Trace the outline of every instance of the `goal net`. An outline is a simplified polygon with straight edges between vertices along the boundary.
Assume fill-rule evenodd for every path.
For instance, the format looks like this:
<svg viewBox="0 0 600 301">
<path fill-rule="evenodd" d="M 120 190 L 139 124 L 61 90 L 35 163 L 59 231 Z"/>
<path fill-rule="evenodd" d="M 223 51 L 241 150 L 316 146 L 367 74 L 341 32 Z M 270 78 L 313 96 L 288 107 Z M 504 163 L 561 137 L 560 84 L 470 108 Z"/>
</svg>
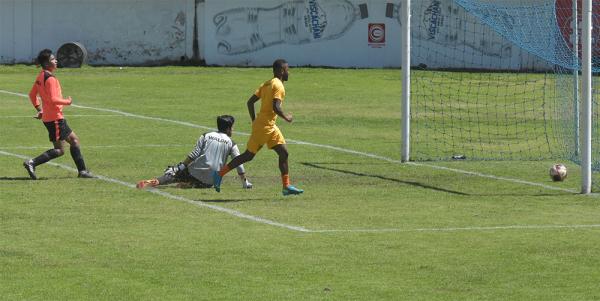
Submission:
<svg viewBox="0 0 600 301">
<path fill-rule="evenodd" d="M 411 160 L 451 160 L 456 157 L 471 160 L 567 160 L 580 163 L 580 107 L 578 95 L 581 41 L 574 43 L 574 7 L 571 0 L 413 0 L 411 4 L 411 105 Z M 600 172 L 600 161 L 596 98 L 594 92 L 593 121 L 592 169 Z M 387 10 L 387 17 L 401 19 L 401 3 L 390 3 Z M 594 72 L 600 71 L 600 47 L 594 47 Z M 594 2 L 594 13 L 600 13 L 600 0 Z M 600 37 L 595 25 L 592 36 Z M 581 8 L 579 10 L 579 26 L 581 21 Z M 600 45 L 600 39 L 593 39 Z"/>
</svg>

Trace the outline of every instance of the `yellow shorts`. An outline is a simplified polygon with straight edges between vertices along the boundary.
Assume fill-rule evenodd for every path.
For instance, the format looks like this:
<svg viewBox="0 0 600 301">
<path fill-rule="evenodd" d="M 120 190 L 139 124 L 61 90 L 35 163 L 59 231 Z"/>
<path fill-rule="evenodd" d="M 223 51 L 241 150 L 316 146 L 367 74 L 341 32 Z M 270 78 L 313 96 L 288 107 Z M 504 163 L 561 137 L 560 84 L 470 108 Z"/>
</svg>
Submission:
<svg viewBox="0 0 600 301">
<path fill-rule="evenodd" d="M 261 149 L 264 144 L 267 144 L 269 150 L 277 145 L 286 144 L 285 140 L 281 132 L 277 126 L 273 125 L 274 126 L 253 126 L 252 133 L 248 141 L 247 146 L 247 150 L 252 153 L 255 154 Z"/>
</svg>

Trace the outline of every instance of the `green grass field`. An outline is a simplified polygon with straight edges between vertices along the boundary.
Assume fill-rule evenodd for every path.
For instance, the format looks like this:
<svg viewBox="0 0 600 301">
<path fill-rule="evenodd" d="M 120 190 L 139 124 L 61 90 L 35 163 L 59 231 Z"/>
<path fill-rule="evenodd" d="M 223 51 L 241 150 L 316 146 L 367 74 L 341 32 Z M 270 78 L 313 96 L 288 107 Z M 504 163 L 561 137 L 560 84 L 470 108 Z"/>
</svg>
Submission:
<svg viewBox="0 0 600 301">
<path fill-rule="evenodd" d="M 23 159 L 35 156 L 51 147 L 43 124 L 32 118 L 34 111 L 25 95 L 39 70 L 31 66 L 0 66 L 0 138 L 0 300 L 600 300 L 600 210 L 598 197 L 577 195 L 580 185 L 578 166 L 567 163 L 570 174 L 566 181 L 553 184 L 547 175 L 549 161 L 516 161 L 400 163 L 400 74 L 399 70 L 292 69 L 283 110 L 294 115 L 294 123 L 278 122 L 289 143 L 292 182 L 306 191 L 302 196 L 282 197 L 276 154 L 264 148 L 245 168 L 255 188 L 245 192 L 234 173 L 227 175 L 220 194 L 213 190 L 166 188 L 142 191 L 134 188 L 135 181 L 160 175 L 165 167 L 184 159 L 200 134 L 215 126 L 216 115 L 231 114 L 237 117 L 234 138 L 244 150 L 251 126 L 245 103 L 256 87 L 272 74 L 268 68 L 211 68 L 189 67 L 136 68 L 90 68 L 58 70 L 64 94 L 74 98 L 74 105 L 65 109 L 65 116 L 81 140 L 86 163 L 99 179 L 78 179 L 69 154 L 37 168 L 39 181 L 30 181 L 21 165 Z"/>
</svg>

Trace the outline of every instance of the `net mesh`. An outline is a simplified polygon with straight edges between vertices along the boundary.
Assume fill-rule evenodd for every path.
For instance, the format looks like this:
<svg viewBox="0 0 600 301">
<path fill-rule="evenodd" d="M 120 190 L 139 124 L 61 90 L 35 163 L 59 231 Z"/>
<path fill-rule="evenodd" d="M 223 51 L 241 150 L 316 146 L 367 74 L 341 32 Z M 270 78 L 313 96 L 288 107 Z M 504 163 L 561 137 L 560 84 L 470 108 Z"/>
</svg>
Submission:
<svg viewBox="0 0 600 301">
<path fill-rule="evenodd" d="M 411 78 L 411 158 L 415 160 L 449 160 L 455 158 L 479 160 L 530 160 L 565 159 L 580 163 L 579 110 L 579 97 L 576 93 L 579 80 L 575 75 L 580 71 L 581 41 L 575 42 L 573 26 L 576 19 L 581 29 L 581 0 L 577 4 L 579 17 L 574 19 L 573 0 L 534 0 L 526 1 L 516 0 L 420 0 L 411 2 L 412 25 L 411 34 L 413 72 Z M 593 86 L 593 124 L 592 167 L 594 172 L 600 172 L 600 151 L 597 97 L 599 92 L 596 79 Z M 600 0 L 593 0 L 593 73 L 600 72 Z M 388 17 L 400 20 L 401 3 L 388 4 Z M 594 174 L 594 189 L 598 187 Z"/>
<path fill-rule="evenodd" d="M 580 72 L 581 40 L 577 40 L 573 30 L 575 20 L 581 29 L 581 0 L 577 2 L 578 11 L 576 19 L 572 0 L 420 0 L 411 2 L 412 25 L 411 32 L 412 55 L 411 100 L 411 157 L 415 160 L 448 160 L 459 157 L 475 160 L 534 160 L 567 159 L 580 164 L 580 105 L 577 93 L 580 83 L 576 75 Z M 593 109 L 592 151 L 593 189 L 598 190 L 600 166 L 599 112 L 597 102 L 599 96 L 598 81 L 593 77 Z M 592 65 L 595 76 L 600 70 L 600 0 L 593 0 L 593 20 Z M 388 4 L 388 17 L 399 19 L 401 4 Z"/>
</svg>

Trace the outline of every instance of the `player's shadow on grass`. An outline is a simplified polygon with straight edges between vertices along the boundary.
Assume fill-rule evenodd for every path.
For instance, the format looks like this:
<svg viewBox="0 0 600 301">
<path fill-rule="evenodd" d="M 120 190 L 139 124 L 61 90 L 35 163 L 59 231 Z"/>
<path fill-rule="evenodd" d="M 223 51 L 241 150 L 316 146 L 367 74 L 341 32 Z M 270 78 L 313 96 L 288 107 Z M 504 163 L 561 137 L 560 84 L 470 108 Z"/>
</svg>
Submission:
<svg viewBox="0 0 600 301">
<path fill-rule="evenodd" d="M 31 180 L 31 178 L 29 177 L 0 177 L 0 181 L 10 181 L 27 180 Z"/>
<path fill-rule="evenodd" d="M 219 199 L 201 200 L 195 200 L 197 201 L 205 203 L 233 203 L 251 201 L 260 201 L 265 199 L 261 199 L 255 198 L 253 199 Z"/>
<path fill-rule="evenodd" d="M 402 180 L 383 176 L 379 175 L 375 175 L 345 170 L 337 168 L 327 167 L 319 165 L 313 163 L 303 162 L 299 163 L 310 167 L 321 169 L 352 175 L 356 176 L 365 177 L 369 177 L 404 184 L 410 185 L 427 189 L 448 193 L 458 195 L 471 195 L 466 193 L 462 192 L 433 186 L 417 182 L 411 181 Z"/>
<path fill-rule="evenodd" d="M 29 177 L 28 176 L 24 176 L 22 177 L 0 177 L 0 181 L 43 181 L 52 180 L 73 179 L 78 179 L 77 176 L 69 176 L 49 177 L 39 177 L 35 180 L 33 180 Z"/>
<path fill-rule="evenodd" d="M 66 179 L 77 179 L 77 177 L 67 177 L 69 176 L 63 177 L 54 177 L 50 178 L 46 177 L 38 177 L 37 180 L 33 180 L 29 177 L 28 176 L 24 176 L 22 177 L 0 177 L 0 181 L 43 181 L 47 180 Z"/>
</svg>

